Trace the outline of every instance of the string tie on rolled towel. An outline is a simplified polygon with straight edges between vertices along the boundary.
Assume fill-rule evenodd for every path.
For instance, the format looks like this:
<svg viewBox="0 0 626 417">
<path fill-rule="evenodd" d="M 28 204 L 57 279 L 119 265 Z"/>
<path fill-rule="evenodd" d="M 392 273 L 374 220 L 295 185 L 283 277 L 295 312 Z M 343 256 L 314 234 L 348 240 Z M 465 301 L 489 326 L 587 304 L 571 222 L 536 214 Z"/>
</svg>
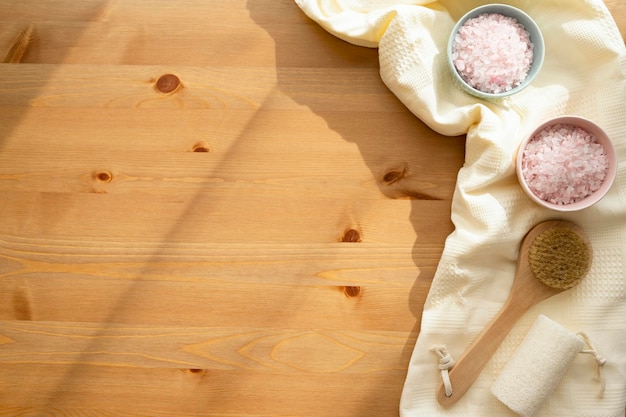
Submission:
<svg viewBox="0 0 626 417">
<path fill-rule="evenodd" d="M 439 361 L 438 368 L 441 372 L 441 377 L 443 381 L 446 396 L 449 397 L 451 396 L 453 391 L 451 382 L 449 376 L 449 369 L 454 366 L 455 362 L 451 355 L 448 353 L 445 345 L 434 345 L 430 350 L 434 352 L 439 356 Z"/>
<path fill-rule="evenodd" d="M 601 386 L 599 396 L 601 399 L 604 398 L 605 389 L 606 385 L 604 378 L 600 369 L 606 364 L 607 360 L 606 358 L 600 355 L 588 336 L 583 332 L 578 332 L 577 335 L 578 336 L 583 339 L 583 340 L 590 349 L 585 349 L 579 352 L 585 354 L 589 354 L 593 356 L 597 364 L 596 369 L 596 375 L 595 379 L 599 381 Z"/>
</svg>

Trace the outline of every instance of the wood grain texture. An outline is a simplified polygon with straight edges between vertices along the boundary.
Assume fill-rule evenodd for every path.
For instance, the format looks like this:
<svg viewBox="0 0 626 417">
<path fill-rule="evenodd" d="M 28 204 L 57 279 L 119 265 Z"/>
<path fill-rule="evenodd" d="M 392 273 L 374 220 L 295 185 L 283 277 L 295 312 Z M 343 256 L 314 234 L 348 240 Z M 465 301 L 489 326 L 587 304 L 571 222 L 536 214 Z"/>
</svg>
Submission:
<svg viewBox="0 0 626 417">
<path fill-rule="evenodd" d="M 451 232 L 450 207 L 456 176 L 464 156 L 464 138 L 441 138 L 408 112 L 379 79 L 377 50 L 357 47 L 336 39 L 304 16 L 291 0 L 164 1 L 67 0 L 0 2 L 0 58 L 20 56 L 0 68 L 0 416 L 396 416 L 407 365 L 418 333 L 422 308 L 447 235 Z M 608 5 L 624 33 L 626 10 L 615 0 Z"/>
</svg>

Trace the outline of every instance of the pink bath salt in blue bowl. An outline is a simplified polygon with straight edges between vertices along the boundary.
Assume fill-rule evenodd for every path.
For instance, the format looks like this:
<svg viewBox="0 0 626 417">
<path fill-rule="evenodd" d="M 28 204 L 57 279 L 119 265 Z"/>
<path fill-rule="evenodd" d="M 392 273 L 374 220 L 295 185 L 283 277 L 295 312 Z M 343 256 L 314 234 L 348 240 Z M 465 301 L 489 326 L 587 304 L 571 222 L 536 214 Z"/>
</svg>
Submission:
<svg viewBox="0 0 626 417">
<path fill-rule="evenodd" d="M 448 61 L 454 78 L 466 91 L 475 96 L 488 99 L 505 97 L 516 93 L 528 86 L 538 73 L 544 58 L 544 44 L 541 32 L 535 22 L 524 12 L 514 7 L 500 4 L 489 4 L 472 10 L 457 22 L 450 36 L 448 46 Z"/>
</svg>

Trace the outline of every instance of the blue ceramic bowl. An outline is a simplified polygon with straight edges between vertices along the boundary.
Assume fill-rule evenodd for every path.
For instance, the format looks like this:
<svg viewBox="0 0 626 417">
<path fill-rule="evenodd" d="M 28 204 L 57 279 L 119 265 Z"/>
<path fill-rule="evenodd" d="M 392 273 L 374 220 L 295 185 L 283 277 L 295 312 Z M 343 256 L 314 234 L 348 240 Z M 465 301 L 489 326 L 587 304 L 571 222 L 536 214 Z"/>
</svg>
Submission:
<svg viewBox="0 0 626 417">
<path fill-rule="evenodd" d="M 448 63 L 454 79 L 466 92 L 476 97 L 484 99 L 496 99 L 510 96 L 519 92 L 530 85 L 539 72 L 544 61 L 545 47 L 543 37 L 538 26 L 531 17 L 521 10 L 512 6 L 501 4 L 487 4 L 474 9 L 465 14 L 456 24 L 450 35 L 447 48 Z M 506 92 L 498 93 L 492 93 L 480 91 L 467 83 L 460 75 L 455 67 L 452 57 L 454 39 L 460 27 L 464 25 L 467 20 L 474 18 L 484 13 L 491 14 L 495 13 L 514 18 L 521 24 L 522 24 L 530 36 L 530 40 L 533 44 L 533 60 L 528 75 L 520 85 Z"/>
</svg>

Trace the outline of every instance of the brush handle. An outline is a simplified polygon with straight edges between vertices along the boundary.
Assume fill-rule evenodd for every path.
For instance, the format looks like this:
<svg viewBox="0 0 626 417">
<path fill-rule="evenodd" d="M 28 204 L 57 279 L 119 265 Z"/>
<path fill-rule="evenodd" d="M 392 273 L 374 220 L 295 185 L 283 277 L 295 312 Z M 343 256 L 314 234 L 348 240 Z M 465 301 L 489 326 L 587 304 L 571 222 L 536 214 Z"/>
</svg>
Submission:
<svg viewBox="0 0 626 417">
<path fill-rule="evenodd" d="M 517 321 L 522 316 L 526 310 L 516 307 L 513 303 L 508 303 L 498 314 L 487 327 L 474 341 L 460 358 L 456 362 L 449 372 L 449 376 L 453 391 L 451 396 L 447 397 L 443 383 L 440 384 L 437 393 L 437 399 L 440 404 L 445 407 L 452 405 L 458 401 L 466 392 L 471 386 L 486 364 L 491 358 Z"/>
</svg>

